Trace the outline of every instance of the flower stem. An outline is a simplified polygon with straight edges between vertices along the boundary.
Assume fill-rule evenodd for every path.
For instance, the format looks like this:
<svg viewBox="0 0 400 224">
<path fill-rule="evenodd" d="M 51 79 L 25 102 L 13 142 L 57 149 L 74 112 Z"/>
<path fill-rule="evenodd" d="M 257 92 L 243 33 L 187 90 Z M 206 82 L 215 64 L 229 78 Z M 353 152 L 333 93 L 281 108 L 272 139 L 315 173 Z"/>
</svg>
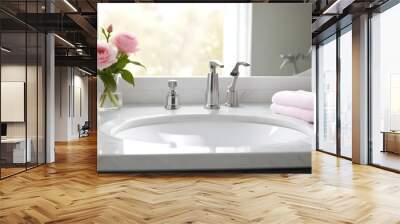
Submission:
<svg viewBox="0 0 400 224">
<path fill-rule="evenodd" d="M 101 95 L 99 101 L 99 106 L 102 107 L 103 107 L 107 99 L 108 97 L 113 107 L 118 107 L 119 105 L 119 100 L 117 95 L 113 92 L 107 88 L 106 88 Z"/>
<path fill-rule="evenodd" d="M 119 105 L 119 100 L 117 96 L 112 92 L 111 91 L 107 91 L 107 94 L 110 99 L 111 102 L 114 107 L 118 107 Z"/>
<path fill-rule="evenodd" d="M 104 90 L 100 97 L 99 102 L 100 100 L 99 105 L 101 107 L 103 107 L 105 102 L 106 97 L 105 92 Z"/>
</svg>

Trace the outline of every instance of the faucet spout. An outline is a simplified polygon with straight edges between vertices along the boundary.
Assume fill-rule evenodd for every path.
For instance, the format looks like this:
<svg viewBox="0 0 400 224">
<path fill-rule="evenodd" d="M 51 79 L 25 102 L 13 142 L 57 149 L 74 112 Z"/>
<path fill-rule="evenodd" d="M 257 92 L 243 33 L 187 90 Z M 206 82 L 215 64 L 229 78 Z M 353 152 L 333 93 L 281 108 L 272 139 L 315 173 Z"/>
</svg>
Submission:
<svg viewBox="0 0 400 224">
<path fill-rule="evenodd" d="M 226 101 L 225 105 L 231 107 L 238 107 L 239 103 L 238 102 L 238 94 L 236 90 L 236 86 L 237 80 L 239 76 L 239 67 L 240 65 L 245 66 L 250 66 L 250 64 L 245 62 L 238 62 L 230 74 L 233 78 L 232 82 L 228 88 L 226 92 Z"/>
<path fill-rule="evenodd" d="M 240 65 L 248 67 L 246 66 L 250 66 L 250 64 L 245 62 L 237 62 L 235 66 L 231 72 L 230 75 L 236 77 L 234 76 L 238 76 L 239 74 L 239 67 Z"/>
</svg>

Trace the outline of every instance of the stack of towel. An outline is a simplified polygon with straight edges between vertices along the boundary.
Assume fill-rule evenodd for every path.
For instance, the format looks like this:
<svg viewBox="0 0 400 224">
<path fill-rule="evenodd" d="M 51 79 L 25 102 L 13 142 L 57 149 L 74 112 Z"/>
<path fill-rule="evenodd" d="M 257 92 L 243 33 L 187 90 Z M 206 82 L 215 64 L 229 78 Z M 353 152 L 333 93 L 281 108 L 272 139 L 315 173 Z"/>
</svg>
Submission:
<svg viewBox="0 0 400 224">
<path fill-rule="evenodd" d="M 297 91 L 282 91 L 278 92 L 273 95 L 272 100 L 271 110 L 275 113 L 293 117 L 312 123 L 314 120 L 314 98 L 313 93 L 307 91 L 299 90 Z"/>
</svg>

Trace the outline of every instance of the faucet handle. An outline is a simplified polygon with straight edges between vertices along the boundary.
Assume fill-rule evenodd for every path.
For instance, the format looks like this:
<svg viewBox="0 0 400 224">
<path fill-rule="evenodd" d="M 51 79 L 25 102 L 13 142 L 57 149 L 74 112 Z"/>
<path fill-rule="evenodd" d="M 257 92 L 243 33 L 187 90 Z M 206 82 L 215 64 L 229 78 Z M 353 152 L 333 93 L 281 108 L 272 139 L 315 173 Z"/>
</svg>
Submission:
<svg viewBox="0 0 400 224">
<path fill-rule="evenodd" d="M 224 66 L 222 63 L 216 60 L 211 60 L 209 63 L 210 68 L 211 72 L 215 72 L 216 68 L 218 67 L 223 68 Z"/>
<path fill-rule="evenodd" d="M 246 66 L 250 66 L 250 64 L 246 62 L 237 62 L 234 68 L 230 74 L 232 76 L 238 76 L 239 74 L 239 67 L 240 65 L 248 67 Z"/>
<path fill-rule="evenodd" d="M 168 87 L 171 89 L 175 89 L 177 86 L 177 80 L 168 80 Z"/>
</svg>

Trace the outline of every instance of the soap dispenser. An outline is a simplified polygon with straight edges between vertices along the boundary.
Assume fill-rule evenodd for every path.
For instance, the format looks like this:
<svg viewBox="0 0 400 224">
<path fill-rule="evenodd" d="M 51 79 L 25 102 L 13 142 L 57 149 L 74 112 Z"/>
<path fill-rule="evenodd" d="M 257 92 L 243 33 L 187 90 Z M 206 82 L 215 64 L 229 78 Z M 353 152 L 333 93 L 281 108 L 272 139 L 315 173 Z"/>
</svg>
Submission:
<svg viewBox="0 0 400 224">
<path fill-rule="evenodd" d="M 206 99 L 205 108 L 210 109 L 218 109 L 220 108 L 219 103 L 219 79 L 218 74 L 216 71 L 216 67 L 222 68 L 225 66 L 219 62 L 215 60 L 209 62 L 210 72 L 208 75 L 207 79 L 206 94 Z"/>
</svg>

